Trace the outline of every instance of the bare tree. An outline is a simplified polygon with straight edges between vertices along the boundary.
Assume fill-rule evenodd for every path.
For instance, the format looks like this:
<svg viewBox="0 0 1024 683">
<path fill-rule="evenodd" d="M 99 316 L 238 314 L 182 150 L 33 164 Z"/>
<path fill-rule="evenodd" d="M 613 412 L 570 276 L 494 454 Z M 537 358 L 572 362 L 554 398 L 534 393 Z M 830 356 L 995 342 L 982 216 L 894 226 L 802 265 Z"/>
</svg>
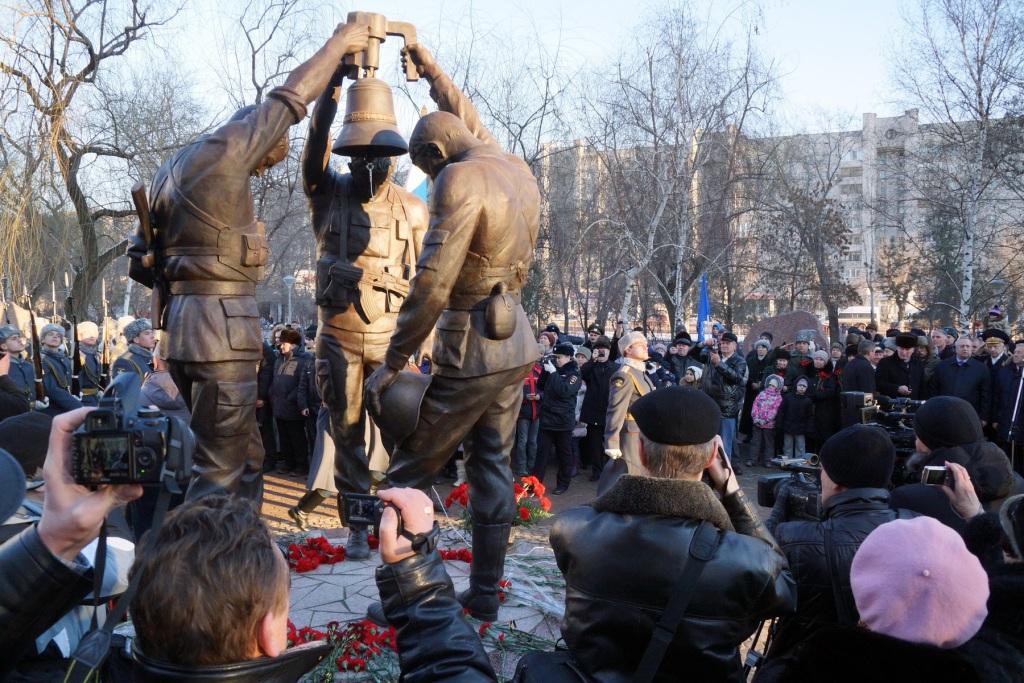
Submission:
<svg viewBox="0 0 1024 683">
<path fill-rule="evenodd" d="M 895 54 L 896 80 L 903 91 L 935 124 L 928 129 L 926 139 L 908 167 L 907 177 L 928 214 L 955 218 L 959 265 L 956 310 L 961 328 L 966 330 L 977 304 L 976 277 L 984 267 L 985 253 L 1012 256 L 1012 243 L 1019 245 L 1020 206 L 1015 207 L 1016 219 L 1001 215 L 1009 206 L 1003 174 L 1009 159 L 1020 153 L 1020 145 L 993 145 L 1006 121 L 1002 120 L 1022 95 L 1024 64 L 1024 11 L 1019 3 L 1008 0 L 920 0 L 916 15 L 906 21 L 912 37 Z"/>
<path fill-rule="evenodd" d="M 73 293 L 82 307 L 104 268 L 125 251 L 125 226 L 120 221 L 133 213 L 125 200 L 138 157 L 159 150 L 154 127 L 167 129 L 169 118 L 154 116 L 151 105 L 132 122 L 119 117 L 137 112 L 125 105 L 111 79 L 127 53 L 154 30 L 170 21 L 178 10 L 163 3 L 146 3 L 134 0 L 110 5 L 102 0 L 31 0 L 5 12 L 6 29 L 0 39 L 5 49 L 0 72 L 8 77 L 4 90 L 13 89 L 13 98 L 5 98 L 8 106 L 4 130 L 4 154 L 17 156 L 15 177 L 20 177 L 23 200 L 5 217 L 5 233 L 39 230 L 42 203 L 53 216 L 60 216 L 68 202 L 78 244 L 80 262 L 74 265 Z M 14 237 L 21 246 L 32 237 Z M 113 176 L 122 178 L 121 182 L 107 183 Z"/>
</svg>

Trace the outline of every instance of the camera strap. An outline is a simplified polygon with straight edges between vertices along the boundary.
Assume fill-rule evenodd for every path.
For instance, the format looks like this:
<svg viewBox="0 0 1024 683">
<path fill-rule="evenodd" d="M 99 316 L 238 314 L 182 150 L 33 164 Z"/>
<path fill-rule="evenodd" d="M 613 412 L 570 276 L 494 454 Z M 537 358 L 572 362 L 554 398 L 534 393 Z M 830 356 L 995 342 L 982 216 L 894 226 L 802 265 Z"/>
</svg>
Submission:
<svg viewBox="0 0 1024 683">
<path fill-rule="evenodd" d="M 720 541 L 720 533 L 709 521 L 701 521 L 690 542 L 680 577 L 674 586 L 668 602 L 659 620 L 651 634 L 651 638 L 638 667 L 632 679 L 633 683 L 646 683 L 653 681 L 668 649 L 684 616 L 687 607 L 692 598 L 699 579 L 708 561 L 712 559 Z"/>
<path fill-rule="evenodd" d="M 114 629 L 125 616 L 138 589 L 139 574 L 135 574 L 108 614 L 102 627 L 96 628 L 96 614 L 94 610 L 92 626 L 89 632 L 83 636 L 71 657 L 71 662 L 62 683 L 98 683 L 102 666 L 110 652 Z M 144 535 L 145 543 L 136 545 L 136 555 L 146 554 L 152 547 L 170 504 L 172 492 L 166 482 L 161 484 L 161 488 L 156 504 L 151 529 Z M 106 544 L 106 525 L 104 522 L 97 547 L 96 560 L 94 564 L 94 602 L 99 600 L 105 566 Z"/>
</svg>

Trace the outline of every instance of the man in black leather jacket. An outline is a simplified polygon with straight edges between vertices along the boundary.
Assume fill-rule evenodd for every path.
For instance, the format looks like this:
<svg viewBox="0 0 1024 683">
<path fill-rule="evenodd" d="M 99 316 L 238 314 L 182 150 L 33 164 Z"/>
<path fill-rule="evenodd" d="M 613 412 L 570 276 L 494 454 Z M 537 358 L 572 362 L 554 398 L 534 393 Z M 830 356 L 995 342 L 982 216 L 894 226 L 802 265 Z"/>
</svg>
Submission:
<svg viewBox="0 0 1024 683">
<path fill-rule="evenodd" d="M 821 498 L 824 509 L 822 521 L 798 521 L 781 523 L 774 530 L 774 535 L 786 556 L 797 585 L 797 614 L 781 620 L 766 662 L 758 672 L 757 682 L 776 680 L 786 656 L 795 645 L 823 626 L 840 623 L 856 624 L 858 617 L 850 586 L 850 567 L 855 553 L 866 536 L 878 526 L 897 518 L 914 517 L 912 512 L 890 509 L 888 487 L 895 460 L 895 449 L 887 433 L 880 428 L 866 425 L 854 425 L 836 433 L 821 447 Z"/>
<path fill-rule="evenodd" d="M 652 477 L 624 475 L 591 504 L 561 513 L 550 534 L 558 566 L 566 578 L 566 608 L 561 633 L 580 668 L 595 681 L 625 681 L 631 679 L 680 576 L 691 540 L 704 520 L 717 529 L 718 544 L 694 588 L 691 599 L 658 671 L 666 680 L 742 681 L 738 647 L 753 631 L 760 620 L 792 612 L 795 606 L 795 585 L 779 548 L 748 506 L 733 472 L 724 465 L 719 427 L 720 409 L 705 393 L 682 387 L 670 387 L 638 399 L 630 409 L 642 434 L 641 456 Z M 715 489 L 700 481 L 705 469 Z"/>
</svg>

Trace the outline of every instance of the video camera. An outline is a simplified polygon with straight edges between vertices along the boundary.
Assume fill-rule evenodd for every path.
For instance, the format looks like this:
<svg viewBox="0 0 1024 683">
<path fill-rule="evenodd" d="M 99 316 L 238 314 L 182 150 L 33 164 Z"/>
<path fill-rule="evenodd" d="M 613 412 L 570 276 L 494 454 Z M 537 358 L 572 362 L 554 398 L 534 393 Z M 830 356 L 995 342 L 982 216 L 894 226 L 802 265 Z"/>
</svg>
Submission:
<svg viewBox="0 0 1024 683">
<path fill-rule="evenodd" d="M 916 440 L 914 425 L 916 410 L 925 402 L 902 397 L 893 399 L 883 395 L 877 395 L 875 404 L 862 412 L 863 423 L 883 428 L 889 435 L 895 447 L 896 459 L 892 479 L 894 485 L 917 482 L 917 476 L 908 471 L 907 462 L 916 451 Z"/>
<path fill-rule="evenodd" d="M 782 521 L 799 520 L 816 521 L 822 518 L 820 473 L 821 467 L 817 456 L 812 454 L 804 458 L 787 459 L 777 458 L 771 461 L 780 465 L 784 472 L 778 474 L 764 475 L 758 478 L 757 487 L 757 501 L 760 506 L 773 508 L 779 499 L 783 499 L 785 507 Z"/>
<path fill-rule="evenodd" d="M 87 415 L 84 422 L 73 434 L 72 470 L 76 484 L 92 487 L 109 484 L 128 484 L 159 485 L 165 482 L 173 493 L 182 492 L 189 483 L 195 446 L 194 436 L 188 426 L 179 418 L 165 416 L 156 407 L 138 407 L 141 380 L 136 373 L 126 372 L 114 379 L 99 400 L 99 407 Z"/>
</svg>

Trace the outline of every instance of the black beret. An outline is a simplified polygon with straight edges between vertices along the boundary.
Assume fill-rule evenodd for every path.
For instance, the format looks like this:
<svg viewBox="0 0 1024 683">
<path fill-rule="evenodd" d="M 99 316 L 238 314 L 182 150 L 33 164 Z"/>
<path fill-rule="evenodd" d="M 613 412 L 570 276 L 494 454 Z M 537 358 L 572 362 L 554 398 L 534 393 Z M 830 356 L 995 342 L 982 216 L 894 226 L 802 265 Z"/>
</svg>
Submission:
<svg viewBox="0 0 1024 683">
<path fill-rule="evenodd" d="M 703 391 L 677 386 L 671 386 L 648 394 L 636 400 L 629 409 L 641 432 L 649 439 L 657 443 L 672 445 L 691 445 L 708 443 L 718 434 L 721 420 L 721 411 L 716 401 Z"/>
<path fill-rule="evenodd" d="M 571 357 L 575 355 L 575 347 L 571 344 L 565 343 L 561 343 L 556 345 L 553 349 L 553 354 L 567 356 Z"/>
<path fill-rule="evenodd" d="M 918 345 L 918 336 L 911 334 L 902 334 L 902 333 L 895 336 L 895 343 L 897 347 L 907 349 L 915 349 Z"/>
<path fill-rule="evenodd" d="M 594 342 L 592 348 L 595 350 L 601 348 L 609 350 L 611 349 L 611 341 L 607 336 L 601 335 Z"/>
<path fill-rule="evenodd" d="M 738 339 L 736 335 L 730 331 L 726 331 L 721 335 L 720 340 L 723 341 L 738 342 Z"/>
<path fill-rule="evenodd" d="M 603 334 L 603 330 L 598 324 L 594 323 L 587 327 L 587 332 L 589 333 L 594 332 L 592 333 Z"/>
<path fill-rule="evenodd" d="M 914 428 L 915 434 L 927 447 L 933 450 L 940 448 L 972 444 L 983 440 L 983 432 L 980 420 L 973 406 L 965 400 L 954 396 L 937 396 L 929 399 L 915 411 Z"/>
</svg>

